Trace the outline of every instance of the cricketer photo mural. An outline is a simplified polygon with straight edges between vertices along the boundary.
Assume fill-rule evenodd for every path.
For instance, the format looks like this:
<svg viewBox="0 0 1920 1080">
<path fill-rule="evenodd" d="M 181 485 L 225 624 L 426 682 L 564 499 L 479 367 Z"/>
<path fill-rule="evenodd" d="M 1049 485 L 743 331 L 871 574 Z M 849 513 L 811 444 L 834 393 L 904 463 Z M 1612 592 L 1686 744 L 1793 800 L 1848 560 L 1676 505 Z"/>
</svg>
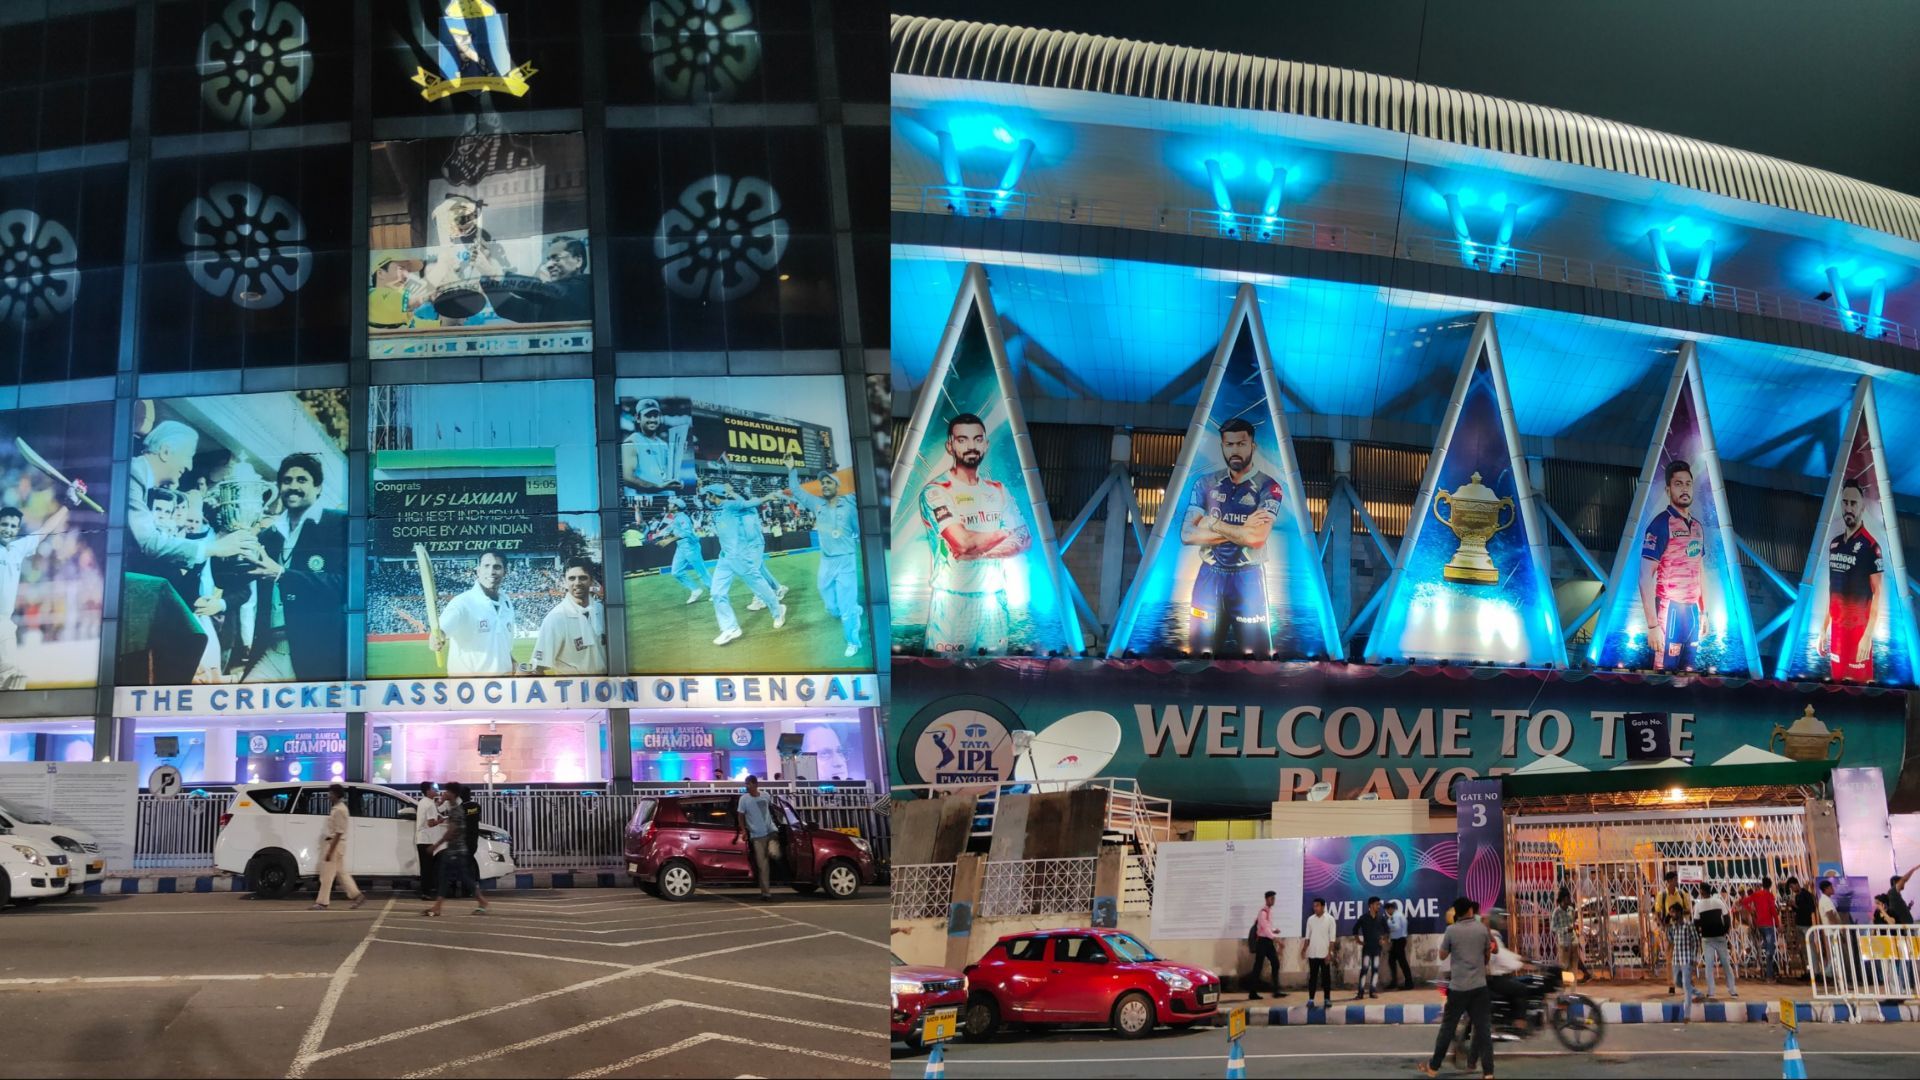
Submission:
<svg viewBox="0 0 1920 1080">
<path fill-rule="evenodd" d="M 1823 505 L 1821 530 L 1813 539 L 1775 676 L 1786 679 L 1832 678 L 1836 681 L 1912 686 L 1914 628 L 1907 590 L 1908 578 L 1894 512 L 1872 383 L 1864 378 L 1859 382 L 1840 445 L 1846 452 L 1836 460 Z"/>
<path fill-rule="evenodd" d="M 1063 578 L 1046 503 L 987 286 L 984 268 L 970 265 L 895 462 L 889 564 L 894 647 L 948 657 L 1081 651 L 1082 637 Z"/>
<path fill-rule="evenodd" d="M 1492 316 L 1480 315 L 1403 538 L 1397 562 L 1365 650 L 1366 662 L 1483 661 L 1534 666 L 1566 663 L 1565 647 L 1547 572 L 1546 534 L 1536 492 L 1531 489 Z"/>
<path fill-rule="evenodd" d="M 872 628 L 867 618 L 855 463 L 852 458 L 844 383 L 838 377 L 618 379 L 620 489 L 625 516 L 622 539 L 629 670 L 636 673 L 800 672 L 874 669 Z"/>
<path fill-rule="evenodd" d="M 322 681 L 346 677 L 347 510 L 349 499 L 347 394 L 338 388 L 136 401 L 125 503 L 125 545 L 117 679 L 126 684 L 177 685 L 191 683 Z"/>
<path fill-rule="evenodd" d="M 1608 599 L 1589 652 L 1595 665 L 1646 671 L 1757 675 L 1761 669 L 1728 508 L 1725 483 L 1712 434 L 1696 350 L 1687 342 L 1676 364 L 1607 589 Z"/>
<path fill-rule="evenodd" d="M 1278 385 L 1252 285 L 1242 286 L 1207 376 L 1162 508 L 1108 648 L 1109 655 L 1136 654 L 1305 659 L 1343 658 L 1297 463 L 1281 409 Z"/>
<path fill-rule="evenodd" d="M 104 588 L 106 508 L 109 500 L 111 402 L 0 412 L 0 615 L 0 691 L 94 686 L 97 680 Z"/>
<path fill-rule="evenodd" d="M 601 548 L 592 385 L 588 379 L 534 382 L 375 386 L 368 395 L 372 488 L 367 589 L 367 672 L 373 678 L 604 674 L 608 671 Z"/>
</svg>

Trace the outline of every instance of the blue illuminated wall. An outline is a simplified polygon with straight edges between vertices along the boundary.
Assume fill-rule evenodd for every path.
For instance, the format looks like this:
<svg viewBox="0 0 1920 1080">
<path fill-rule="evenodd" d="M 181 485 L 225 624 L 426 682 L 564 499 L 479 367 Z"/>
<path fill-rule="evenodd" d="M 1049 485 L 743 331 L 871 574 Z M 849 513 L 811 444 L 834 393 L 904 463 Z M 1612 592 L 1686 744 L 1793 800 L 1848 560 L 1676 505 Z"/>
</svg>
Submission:
<svg viewBox="0 0 1920 1080">
<path fill-rule="evenodd" d="M 1846 449 L 1833 470 L 1820 517 L 1821 528 L 1813 538 L 1774 675 L 1780 679 L 1831 678 L 1841 681 L 1913 686 L 1914 627 L 1899 529 L 1887 523 L 1896 521 L 1872 380 L 1861 379 L 1840 445 Z"/>
<path fill-rule="evenodd" d="M 1491 317 L 1480 317 L 1412 513 L 1380 615 L 1368 641 L 1365 658 L 1370 663 L 1399 659 L 1565 665 L 1565 650 L 1546 567 L 1544 530 L 1522 453 Z M 1483 557 L 1476 558 L 1473 501 L 1492 501 Z"/>
<path fill-rule="evenodd" d="M 1148 656 L 1172 654 L 1298 658 L 1341 658 L 1344 652 L 1328 596 L 1297 461 L 1280 406 L 1281 399 L 1254 288 L 1243 284 L 1211 365 L 1142 563 L 1123 604 L 1108 649 L 1110 656 L 1132 650 Z M 1253 448 L 1236 472 L 1224 456 L 1228 446 Z M 1246 545 L 1216 538 L 1215 521 L 1239 537 L 1263 537 Z"/>
</svg>

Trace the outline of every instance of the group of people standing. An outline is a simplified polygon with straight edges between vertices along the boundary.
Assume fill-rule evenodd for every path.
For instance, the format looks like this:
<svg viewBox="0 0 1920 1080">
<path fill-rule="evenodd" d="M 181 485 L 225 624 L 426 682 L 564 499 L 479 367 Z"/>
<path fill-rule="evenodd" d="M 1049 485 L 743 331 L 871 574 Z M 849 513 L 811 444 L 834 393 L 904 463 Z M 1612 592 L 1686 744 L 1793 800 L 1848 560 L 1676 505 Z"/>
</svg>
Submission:
<svg viewBox="0 0 1920 1080">
<path fill-rule="evenodd" d="M 1382 956 L 1387 958 L 1390 980 L 1385 990 L 1408 989 L 1414 985 L 1407 958 L 1408 922 L 1397 901 L 1383 901 L 1378 897 L 1368 898 L 1365 913 L 1357 919 L 1351 936 L 1359 943 L 1359 959 L 1354 1000 L 1378 996 L 1381 988 L 1379 978 Z M 1331 1003 L 1333 965 L 1338 961 L 1338 921 L 1328 912 L 1325 898 L 1313 899 L 1313 914 L 1306 919 L 1301 949 L 1309 971 L 1308 1001 L 1319 991 L 1325 1006 Z M 1271 994 L 1276 998 L 1288 996 L 1280 988 L 1279 937 L 1274 930 L 1271 916 L 1277 893 L 1269 890 L 1249 932 L 1249 944 L 1255 958 L 1250 999 L 1261 1000 L 1261 974 L 1266 964 L 1272 967 Z"/>
<path fill-rule="evenodd" d="M 437 787 L 431 782 L 422 782 L 415 810 L 415 836 L 420 868 L 419 897 L 434 903 L 420 914 L 429 917 L 440 917 L 446 899 L 471 893 L 477 902 L 474 915 L 487 915 L 489 905 L 481 888 L 476 855 L 480 840 L 481 809 L 468 786 L 453 781 Z M 329 811 L 322 835 L 318 898 L 310 910 L 328 911 L 334 881 L 339 880 L 353 909 L 364 905 L 366 896 L 345 868 L 350 825 L 345 785 L 335 784 L 328 789 Z"/>
</svg>

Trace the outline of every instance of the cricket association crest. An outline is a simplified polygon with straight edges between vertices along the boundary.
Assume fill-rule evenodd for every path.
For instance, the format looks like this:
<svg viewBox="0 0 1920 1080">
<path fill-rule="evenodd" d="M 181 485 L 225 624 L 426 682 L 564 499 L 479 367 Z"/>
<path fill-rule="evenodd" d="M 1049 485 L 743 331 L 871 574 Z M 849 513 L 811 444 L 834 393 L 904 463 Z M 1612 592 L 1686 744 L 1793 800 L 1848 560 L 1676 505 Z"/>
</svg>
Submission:
<svg viewBox="0 0 1920 1080">
<path fill-rule="evenodd" d="M 479 93 L 501 91 L 520 98 L 528 91 L 528 80 L 538 72 L 530 62 L 514 68 L 508 48 L 506 18 L 487 0 L 450 0 L 443 12 L 438 32 L 436 63 L 441 72 L 437 75 L 419 67 L 411 80 L 422 87 L 422 97 L 431 102 L 462 92 Z"/>
</svg>

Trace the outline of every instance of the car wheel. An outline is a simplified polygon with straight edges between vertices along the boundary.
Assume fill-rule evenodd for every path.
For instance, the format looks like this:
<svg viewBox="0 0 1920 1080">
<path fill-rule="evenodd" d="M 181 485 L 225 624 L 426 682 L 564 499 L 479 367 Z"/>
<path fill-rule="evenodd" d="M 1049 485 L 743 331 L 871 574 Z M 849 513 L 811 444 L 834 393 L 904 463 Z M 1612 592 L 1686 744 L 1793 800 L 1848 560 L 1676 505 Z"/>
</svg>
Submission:
<svg viewBox="0 0 1920 1080">
<path fill-rule="evenodd" d="M 1143 992 L 1133 991 L 1121 996 L 1115 1004 L 1112 1014 L 1112 1027 L 1116 1034 L 1123 1038 L 1139 1038 L 1149 1033 L 1154 1026 L 1155 1007 L 1151 998 Z"/>
<path fill-rule="evenodd" d="M 276 849 L 257 853 L 249 863 L 246 874 L 255 896 L 268 899 L 275 899 L 291 893 L 299 882 L 298 865 L 292 855 L 284 851 Z"/>
<path fill-rule="evenodd" d="M 853 864 L 844 860 L 836 860 L 828 865 L 822 876 L 822 881 L 827 893 L 832 899 L 845 900 L 854 898 L 860 890 L 861 882 L 859 872 Z"/>
<path fill-rule="evenodd" d="M 921 1035 L 916 1031 L 910 1031 L 901 1037 L 901 1041 L 910 1053 L 918 1053 L 923 1047 Z"/>
<path fill-rule="evenodd" d="M 970 1041 L 985 1041 L 992 1038 L 998 1031 L 1001 1025 L 997 1002 L 989 994 L 981 993 L 972 996 L 968 1002 L 963 1018 L 962 1030 Z"/>
<path fill-rule="evenodd" d="M 0 873 L 0 909 L 4 909 L 9 901 L 10 895 L 10 881 L 7 873 Z"/>
<path fill-rule="evenodd" d="M 662 899 L 673 901 L 681 901 L 689 898 L 695 890 L 696 880 L 694 870 L 691 864 L 684 860 L 675 859 L 662 866 L 659 872 L 657 888 L 658 894 Z"/>
<path fill-rule="evenodd" d="M 817 890 L 819 886 L 815 883 L 795 883 L 791 887 L 795 892 L 801 895 L 813 895 Z"/>
</svg>

